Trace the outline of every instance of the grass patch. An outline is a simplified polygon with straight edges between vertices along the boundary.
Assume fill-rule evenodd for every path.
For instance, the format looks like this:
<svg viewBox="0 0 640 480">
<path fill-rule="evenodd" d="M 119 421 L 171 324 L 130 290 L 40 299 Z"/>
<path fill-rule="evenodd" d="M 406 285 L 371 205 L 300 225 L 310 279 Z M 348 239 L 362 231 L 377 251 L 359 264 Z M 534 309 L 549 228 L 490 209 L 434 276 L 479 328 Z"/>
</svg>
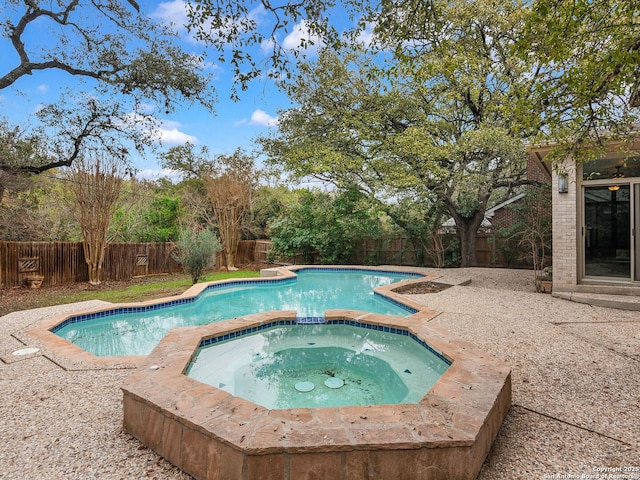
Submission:
<svg viewBox="0 0 640 480">
<path fill-rule="evenodd" d="M 102 300 L 117 303 L 135 302 L 150 299 L 181 294 L 192 285 L 191 279 L 181 276 L 182 278 L 166 280 L 167 281 L 155 281 L 151 283 L 134 284 L 125 288 L 110 290 L 105 290 L 90 292 L 82 292 L 68 297 L 68 299 L 61 303 L 68 303 L 92 299 Z M 216 272 L 206 275 L 202 282 L 209 282 L 237 278 L 245 278 L 260 277 L 260 271 L 242 270 L 231 272 Z"/>
<path fill-rule="evenodd" d="M 192 284 L 189 276 L 181 274 L 135 278 L 126 282 L 106 282 L 97 286 L 90 286 L 87 282 L 59 287 L 45 287 L 37 290 L 23 289 L 3 289 L 0 301 L 0 317 L 14 311 L 45 307 L 91 300 L 100 300 L 115 303 L 129 303 L 179 295 L 189 288 Z M 245 278 L 260 277 L 260 272 L 256 270 L 240 270 L 229 272 L 212 272 L 206 275 L 202 281 L 207 282 L 238 278 Z"/>
</svg>

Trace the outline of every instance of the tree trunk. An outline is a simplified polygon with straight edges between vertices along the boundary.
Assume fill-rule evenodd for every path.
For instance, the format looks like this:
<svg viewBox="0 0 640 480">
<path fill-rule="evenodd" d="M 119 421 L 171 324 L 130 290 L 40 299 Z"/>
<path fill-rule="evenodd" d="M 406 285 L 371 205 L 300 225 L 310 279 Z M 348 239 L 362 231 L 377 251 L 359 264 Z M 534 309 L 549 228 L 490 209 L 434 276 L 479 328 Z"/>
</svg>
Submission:
<svg viewBox="0 0 640 480">
<path fill-rule="evenodd" d="M 474 222 L 469 223 L 465 222 L 460 222 L 456 224 L 457 235 L 460 241 L 461 251 L 461 267 L 473 267 L 477 266 L 477 232 L 478 228 Z"/>
<path fill-rule="evenodd" d="M 93 285 L 97 285 L 101 284 L 100 276 L 101 269 L 96 265 L 90 265 L 88 270 L 89 274 L 89 284 Z"/>
<path fill-rule="evenodd" d="M 451 202 L 444 202 L 447 209 L 452 216 L 456 224 L 456 233 L 460 241 L 461 255 L 461 262 L 460 267 L 473 267 L 477 266 L 477 233 L 484 219 L 486 199 L 483 199 L 472 217 L 462 217 L 457 211 L 455 205 Z"/>
<path fill-rule="evenodd" d="M 232 245 L 225 247 L 225 249 L 226 266 L 229 271 L 238 269 L 235 266 L 235 259 L 236 251 L 234 250 Z"/>
</svg>

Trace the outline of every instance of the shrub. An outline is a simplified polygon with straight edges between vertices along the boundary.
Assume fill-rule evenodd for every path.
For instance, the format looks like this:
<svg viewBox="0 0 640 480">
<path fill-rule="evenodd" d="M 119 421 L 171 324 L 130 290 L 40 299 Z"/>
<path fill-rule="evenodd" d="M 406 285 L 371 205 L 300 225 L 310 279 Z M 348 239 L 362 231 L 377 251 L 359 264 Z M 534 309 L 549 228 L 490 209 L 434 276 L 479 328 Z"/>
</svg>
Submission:
<svg viewBox="0 0 640 480">
<path fill-rule="evenodd" d="M 215 256 L 222 248 L 221 242 L 215 233 L 208 229 L 197 231 L 189 229 L 183 229 L 180 233 L 179 237 L 175 244 L 176 250 L 173 254 L 173 258 L 183 266 L 185 272 L 191 276 L 193 284 L 197 283 L 202 276 L 205 269 L 215 265 Z"/>
</svg>

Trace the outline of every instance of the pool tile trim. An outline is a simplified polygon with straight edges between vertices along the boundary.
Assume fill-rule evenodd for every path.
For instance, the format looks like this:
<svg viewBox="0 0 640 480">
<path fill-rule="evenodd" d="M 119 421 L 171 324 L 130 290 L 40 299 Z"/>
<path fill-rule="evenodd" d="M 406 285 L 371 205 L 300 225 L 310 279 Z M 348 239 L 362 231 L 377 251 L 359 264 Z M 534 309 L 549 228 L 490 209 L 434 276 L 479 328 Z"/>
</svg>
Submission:
<svg viewBox="0 0 640 480">
<path fill-rule="evenodd" d="M 377 324 L 364 322 L 347 318 L 339 319 L 332 319 L 328 320 L 324 317 L 306 317 L 293 320 L 278 320 L 271 322 L 245 328 L 241 330 L 223 334 L 218 336 L 208 337 L 204 337 L 200 342 L 197 348 L 202 348 L 237 339 L 244 336 L 249 336 L 259 332 L 285 326 L 312 325 L 343 325 L 393 334 L 401 336 L 407 336 L 441 360 L 450 366 L 452 361 L 425 341 L 405 328 Z"/>
<path fill-rule="evenodd" d="M 385 270 L 377 268 L 337 267 L 323 267 L 303 266 L 284 270 L 292 273 L 281 277 L 268 277 L 240 279 L 233 279 L 204 283 L 204 287 L 196 295 L 165 301 L 161 301 L 134 306 L 122 306 L 100 311 L 69 316 L 48 330 L 55 334 L 66 327 L 73 324 L 122 314 L 143 313 L 196 302 L 205 294 L 210 291 L 237 286 L 256 285 L 269 285 L 296 282 L 297 272 L 312 271 L 330 272 L 334 271 L 355 272 L 369 271 L 373 273 L 380 273 L 387 274 L 394 273 L 411 278 L 423 278 L 424 274 L 413 272 L 404 272 L 400 270 Z M 412 314 L 418 310 L 400 301 L 390 298 L 385 294 L 374 290 L 375 295 L 382 297 L 386 300 Z M 394 283 L 394 287 L 398 285 Z"/>
</svg>

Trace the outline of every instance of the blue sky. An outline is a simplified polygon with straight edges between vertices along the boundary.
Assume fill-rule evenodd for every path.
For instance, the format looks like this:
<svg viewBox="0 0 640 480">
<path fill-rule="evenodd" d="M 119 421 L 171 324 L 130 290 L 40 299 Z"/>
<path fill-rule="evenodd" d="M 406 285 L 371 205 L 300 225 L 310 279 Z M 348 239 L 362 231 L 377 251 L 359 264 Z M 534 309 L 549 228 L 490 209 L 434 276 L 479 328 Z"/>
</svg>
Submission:
<svg viewBox="0 0 640 480">
<path fill-rule="evenodd" d="M 291 106 L 286 96 L 269 80 L 256 80 L 246 92 L 240 92 L 240 102 L 230 100 L 230 91 L 233 77 L 230 65 L 214 63 L 210 58 L 217 58 L 217 52 L 211 50 L 209 57 L 208 67 L 215 78 L 213 84 L 219 97 L 215 116 L 198 106 L 182 109 L 174 113 L 158 116 L 161 126 L 160 134 L 165 148 L 181 144 L 189 141 L 198 145 L 206 145 L 212 154 L 230 154 L 239 147 L 251 150 L 256 136 L 267 133 L 269 129 L 276 127 L 278 111 Z M 22 78 L 10 87 L 0 91 L 0 116 L 14 124 L 33 127 L 37 120 L 34 115 L 42 104 L 54 102 L 65 88 L 91 91 L 91 82 L 54 70 L 44 70 Z M 160 21 L 176 25 L 186 51 L 200 54 L 205 47 L 188 35 L 186 29 L 179 27 L 187 21 L 183 0 L 163 2 L 148 0 L 140 3 L 141 10 Z M 142 176 L 152 178 L 160 172 L 160 166 L 154 154 L 150 153 L 146 158 L 135 157 L 134 161 Z M 0 43 L 0 67 L 5 71 L 17 63 L 17 58 L 7 39 L 1 38 Z M 286 35 L 279 39 L 285 47 L 294 48 L 299 44 L 300 35 L 304 32 L 303 24 L 298 24 Z M 252 14 L 259 22 L 268 20 L 258 7 Z M 266 58 L 267 51 L 256 45 L 253 54 Z"/>
</svg>

